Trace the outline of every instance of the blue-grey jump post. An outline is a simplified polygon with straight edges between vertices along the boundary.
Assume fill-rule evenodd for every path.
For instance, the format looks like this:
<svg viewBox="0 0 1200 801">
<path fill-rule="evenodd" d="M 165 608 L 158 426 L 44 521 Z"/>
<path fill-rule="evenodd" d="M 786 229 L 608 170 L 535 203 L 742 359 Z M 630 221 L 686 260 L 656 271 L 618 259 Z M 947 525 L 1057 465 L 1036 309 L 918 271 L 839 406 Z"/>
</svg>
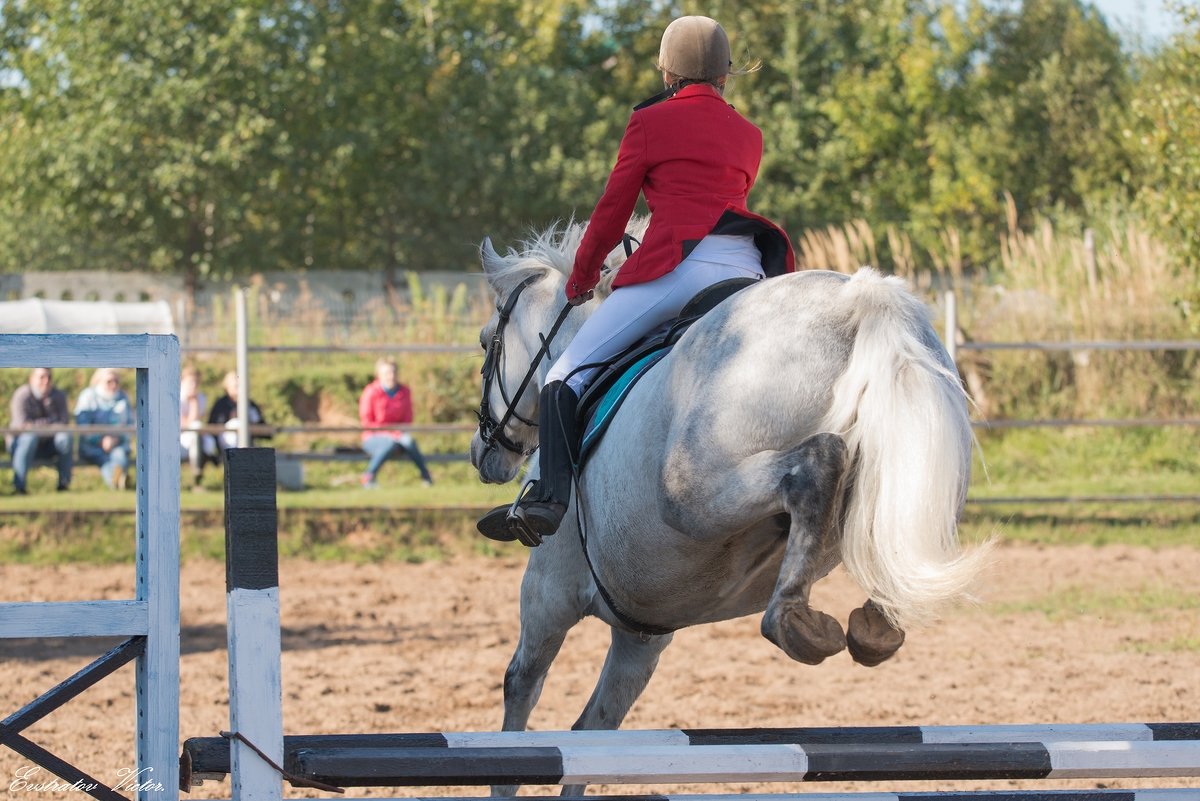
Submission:
<svg viewBox="0 0 1200 801">
<path fill-rule="evenodd" d="M 103 367 L 135 369 L 136 376 L 135 423 L 137 440 L 135 542 L 135 585 L 131 599 L 0 604 L 0 638 L 120 637 L 126 640 L 82 670 L 0 722 L 0 742 L 69 784 L 96 785 L 86 794 L 107 801 L 123 801 L 128 791 L 142 801 L 173 801 L 178 798 L 179 682 L 179 522 L 180 518 L 179 461 L 179 344 L 174 335 L 0 335 L 0 367 L 96 368 Z M 131 765 L 96 765 L 92 774 L 43 749 L 20 732 L 132 660 L 135 664 L 136 756 Z"/>
</svg>

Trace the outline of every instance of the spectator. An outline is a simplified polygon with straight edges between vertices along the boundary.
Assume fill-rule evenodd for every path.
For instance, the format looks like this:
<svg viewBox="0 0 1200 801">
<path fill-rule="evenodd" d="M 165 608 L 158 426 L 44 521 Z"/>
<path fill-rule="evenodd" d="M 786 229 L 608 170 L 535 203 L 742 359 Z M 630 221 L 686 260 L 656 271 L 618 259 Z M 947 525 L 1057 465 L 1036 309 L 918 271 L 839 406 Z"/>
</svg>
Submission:
<svg viewBox="0 0 1200 801">
<path fill-rule="evenodd" d="M 89 386 L 83 390 L 77 400 L 74 414 L 77 425 L 88 425 L 124 426 L 133 424 L 133 408 L 129 398 L 120 385 L 120 375 L 116 369 L 102 368 L 95 371 Z M 80 435 L 80 457 L 85 461 L 100 466 L 103 479 L 110 489 L 124 490 L 129 464 L 129 438 L 124 434 L 102 434 Z"/>
<path fill-rule="evenodd" d="M 30 429 L 30 432 L 6 436 L 6 443 L 12 457 L 14 490 L 19 496 L 27 493 L 27 475 L 36 458 L 55 460 L 58 474 L 57 491 L 67 491 L 71 481 L 73 442 L 68 432 L 38 434 L 36 429 L 56 425 L 67 425 L 70 421 L 66 396 L 62 391 L 54 387 L 51 370 L 47 368 L 33 368 L 27 382 L 15 391 L 11 401 L 11 429 Z"/>
<path fill-rule="evenodd" d="M 218 446 L 222 453 L 229 448 L 238 446 L 236 428 L 238 416 L 238 374 L 230 370 L 225 376 L 223 382 L 225 394 L 215 402 L 208 419 L 209 425 L 223 425 L 229 430 L 218 435 Z M 261 425 L 266 422 L 259 407 L 250 399 L 248 403 L 248 414 L 250 425 Z M 255 436 L 251 434 L 250 445 L 254 444 Z M 270 435 L 259 435 L 263 438 L 269 438 Z"/>
<path fill-rule="evenodd" d="M 199 388 L 199 375 L 196 367 L 188 366 L 181 371 L 180 404 L 180 429 L 181 463 L 185 461 L 190 463 L 193 481 L 193 491 L 202 489 L 202 475 L 204 466 L 207 461 L 217 462 L 217 445 L 214 436 L 196 430 L 204 425 L 207 408 L 207 397 Z"/>
<path fill-rule="evenodd" d="M 397 381 L 397 363 L 387 358 L 380 358 L 375 365 L 376 380 L 367 386 L 360 397 L 359 406 L 360 423 L 363 427 L 363 448 L 370 458 L 367 469 L 360 479 L 364 488 L 375 488 L 378 471 L 388 458 L 404 453 L 413 461 L 420 473 L 425 486 L 432 485 L 432 479 L 419 448 L 410 434 L 397 430 L 371 432 L 371 429 L 410 423 L 413 419 L 411 393 L 408 387 Z"/>
</svg>

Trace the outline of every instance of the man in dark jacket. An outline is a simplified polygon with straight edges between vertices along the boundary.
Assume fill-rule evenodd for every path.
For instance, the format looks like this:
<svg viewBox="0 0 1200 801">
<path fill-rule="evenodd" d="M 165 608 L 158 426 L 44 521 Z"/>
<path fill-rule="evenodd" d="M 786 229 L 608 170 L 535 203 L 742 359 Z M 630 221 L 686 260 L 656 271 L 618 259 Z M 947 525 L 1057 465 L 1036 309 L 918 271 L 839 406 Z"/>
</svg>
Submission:
<svg viewBox="0 0 1200 801">
<path fill-rule="evenodd" d="M 67 425 L 70 421 L 66 396 L 62 391 L 54 387 L 51 370 L 47 368 L 33 368 L 27 383 L 16 390 L 11 401 L 11 429 L 28 429 L 28 433 L 21 433 L 7 437 L 7 445 L 12 457 L 15 494 L 27 494 L 27 474 L 36 459 L 55 459 L 58 472 L 58 491 L 65 491 L 70 486 L 73 454 L 73 440 L 69 433 L 37 433 L 37 429 L 50 426 Z"/>
<path fill-rule="evenodd" d="M 221 425 L 229 429 L 216 436 L 221 455 L 229 448 L 237 446 L 238 395 L 239 391 L 237 372 L 230 371 L 224 376 L 223 385 L 225 393 L 213 406 L 208 419 L 209 425 Z M 266 422 L 258 404 L 248 400 L 248 417 L 250 426 L 260 426 Z M 255 439 L 269 439 L 270 435 L 251 436 L 251 446 Z"/>
</svg>

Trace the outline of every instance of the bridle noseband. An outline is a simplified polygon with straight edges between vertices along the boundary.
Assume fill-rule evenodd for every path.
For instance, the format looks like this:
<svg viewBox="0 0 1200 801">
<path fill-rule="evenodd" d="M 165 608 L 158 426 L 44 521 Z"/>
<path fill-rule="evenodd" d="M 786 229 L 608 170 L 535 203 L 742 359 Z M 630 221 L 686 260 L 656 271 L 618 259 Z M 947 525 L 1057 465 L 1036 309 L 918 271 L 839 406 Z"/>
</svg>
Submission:
<svg viewBox="0 0 1200 801">
<path fill-rule="evenodd" d="M 506 450 L 523 457 L 529 456 L 537 447 L 525 448 L 511 440 L 504 430 L 510 420 L 514 419 L 534 429 L 538 427 L 537 422 L 529 419 L 517 412 L 515 402 L 520 399 L 536 375 L 541 361 L 548 353 L 550 344 L 572 307 L 569 303 L 565 304 L 548 335 L 539 335 L 542 344 L 515 393 L 510 397 L 505 386 L 502 367 L 504 331 L 519 298 L 523 291 L 536 281 L 539 276 L 533 275 L 521 282 L 509 296 L 503 307 L 498 306 L 498 322 L 487 347 L 481 374 L 483 378 L 483 391 L 478 414 L 480 439 L 487 451 L 498 445 Z M 494 380 L 507 408 L 498 421 L 493 417 L 489 399 Z"/>
</svg>

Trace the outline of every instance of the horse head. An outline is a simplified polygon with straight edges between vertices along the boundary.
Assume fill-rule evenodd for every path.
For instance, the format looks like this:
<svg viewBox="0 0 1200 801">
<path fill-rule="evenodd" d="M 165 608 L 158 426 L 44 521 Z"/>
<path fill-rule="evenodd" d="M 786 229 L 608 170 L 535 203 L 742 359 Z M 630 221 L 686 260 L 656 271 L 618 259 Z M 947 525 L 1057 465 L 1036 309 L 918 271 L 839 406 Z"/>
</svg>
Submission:
<svg viewBox="0 0 1200 801">
<path fill-rule="evenodd" d="M 571 314 L 548 347 L 549 352 L 538 362 L 539 353 L 565 301 L 564 287 L 586 226 L 571 220 L 563 225 L 554 224 L 522 243 L 520 252 L 510 249 L 502 256 L 486 237 L 479 248 L 483 271 L 496 300 L 496 310 L 481 331 L 480 343 L 485 352 L 479 428 L 471 444 L 471 460 L 485 483 L 504 483 L 514 478 L 525 460 L 537 446 L 538 395 L 551 362 L 560 354 L 592 307 L 611 292 L 611 283 L 628 252 L 620 245 L 607 256 L 595 300 L 581 307 L 581 314 Z M 635 240 L 644 234 L 649 218 L 635 215 L 627 228 Z"/>
<path fill-rule="evenodd" d="M 501 256 L 488 238 L 479 247 L 483 271 L 496 300 L 495 310 L 481 330 L 480 343 L 486 356 L 481 372 L 483 381 L 478 429 L 471 442 L 471 459 L 482 480 L 489 483 L 504 483 L 514 478 L 525 460 L 538 446 L 537 420 L 539 391 L 549 364 L 548 358 L 534 364 L 542 345 L 541 336 L 561 305 L 565 280 L 562 264 L 565 258 L 561 247 L 549 248 L 550 241 L 545 234 L 518 252 L 511 250 Z"/>
</svg>

